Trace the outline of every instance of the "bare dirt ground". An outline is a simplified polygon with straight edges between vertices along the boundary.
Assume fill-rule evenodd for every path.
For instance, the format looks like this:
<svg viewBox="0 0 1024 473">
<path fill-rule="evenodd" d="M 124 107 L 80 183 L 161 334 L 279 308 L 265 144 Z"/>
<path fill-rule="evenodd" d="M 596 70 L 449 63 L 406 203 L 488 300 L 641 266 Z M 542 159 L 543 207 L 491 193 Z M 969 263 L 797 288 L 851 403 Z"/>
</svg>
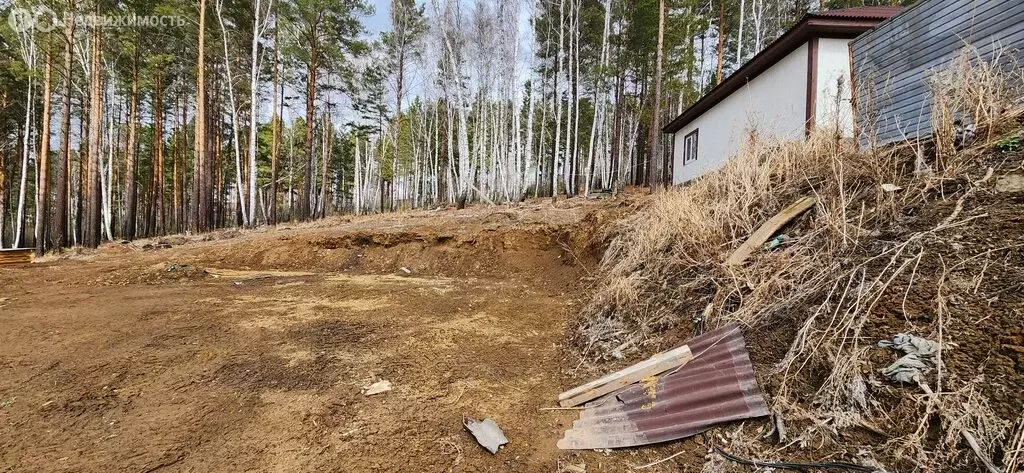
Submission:
<svg viewBox="0 0 1024 473">
<path fill-rule="evenodd" d="M 592 452 L 583 455 L 558 451 L 554 444 L 575 415 L 568 411 L 543 411 L 569 383 L 563 374 L 577 362 L 564 355 L 562 340 L 577 290 L 597 254 L 589 240 L 596 227 L 629 207 L 629 203 L 607 199 L 366 217 L 340 218 L 313 224 L 105 245 L 98 250 L 47 258 L 25 266 L 0 269 L 0 471 L 559 471 L 566 463 L 587 464 L 587 471 L 622 471 L 625 461 L 643 463 L 662 454 L 657 450 L 612 457 Z M 462 427 L 463 416 L 495 419 L 512 441 L 494 457 L 478 446 Z M 391 380 L 395 390 L 368 398 L 359 389 L 379 379 Z"/>
<path fill-rule="evenodd" d="M 317 223 L 144 240 L 43 258 L 29 265 L 0 267 L 0 471 L 117 471 L 620 472 L 680 454 L 643 472 L 698 472 L 710 457 L 700 438 L 614 452 L 563 452 L 554 445 L 577 415 L 572 411 L 547 411 L 561 391 L 630 360 L 595 366 L 581 362 L 577 348 L 565 346 L 567 327 L 576 321 L 602 250 L 601 229 L 637 205 L 636 198 L 535 202 L 520 206 L 335 218 Z M 1019 414 L 1022 379 L 1020 227 L 1024 192 L 979 195 L 964 207 L 964 216 L 986 215 L 946 239 L 931 241 L 914 279 L 894 282 L 895 296 L 879 305 L 880 316 L 866 327 L 868 341 L 929 324 L 944 255 L 976 255 L 981 264 L 964 266 L 949 273 L 950 283 L 967 288 L 948 300 L 946 328 L 960 344 L 945 360 L 952 372 L 985 375 L 981 388 L 999 416 L 1012 420 Z M 797 327 L 761 327 L 747 342 L 759 373 L 764 376 L 783 355 Z M 495 456 L 483 451 L 461 425 L 464 416 L 495 419 L 511 441 Z M 955 202 L 948 200 L 913 210 L 899 233 L 928 228 L 949 214 Z M 762 456 L 728 442 L 741 431 L 761 437 L 768 421 L 755 420 L 714 430 L 710 435 L 739 454 Z M 861 449 L 886 443 L 888 435 L 850 431 L 841 450 L 854 459 Z M 881 395 L 896 418 L 917 408 L 903 399 L 904 388 L 887 388 Z M 833 458 L 838 452 L 813 449 L 779 453 L 792 461 Z M 680 344 L 691 334 L 684 318 L 666 334 L 663 349 Z M 367 398 L 360 389 L 382 378 L 393 382 L 394 390 Z M 892 354 L 875 353 L 872 366 L 888 365 Z M 882 245 L 893 236 L 886 232 L 864 247 Z M 775 382 L 762 375 L 762 386 L 770 396 Z M 736 465 L 724 465 L 725 471 L 750 471 Z"/>
</svg>

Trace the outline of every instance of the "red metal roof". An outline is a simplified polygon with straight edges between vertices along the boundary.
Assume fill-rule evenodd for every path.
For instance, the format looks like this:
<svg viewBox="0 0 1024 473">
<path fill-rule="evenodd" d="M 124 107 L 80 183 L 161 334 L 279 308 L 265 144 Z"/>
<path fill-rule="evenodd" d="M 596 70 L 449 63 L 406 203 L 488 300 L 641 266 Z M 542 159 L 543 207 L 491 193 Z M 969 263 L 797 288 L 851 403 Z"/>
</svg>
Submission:
<svg viewBox="0 0 1024 473">
<path fill-rule="evenodd" d="M 560 449 L 594 449 L 627 447 L 674 440 L 691 436 L 724 422 L 769 415 L 769 412 L 755 378 L 742 333 L 738 325 L 731 324 L 692 339 L 687 342 L 695 358 L 678 370 L 659 376 L 653 386 L 646 386 L 642 383 L 629 386 L 589 403 L 558 444 Z"/>
<path fill-rule="evenodd" d="M 826 17 L 851 18 L 885 20 L 895 15 L 901 11 L 903 7 L 897 6 L 865 6 L 861 7 L 856 7 L 820 12 L 817 16 Z"/>
</svg>

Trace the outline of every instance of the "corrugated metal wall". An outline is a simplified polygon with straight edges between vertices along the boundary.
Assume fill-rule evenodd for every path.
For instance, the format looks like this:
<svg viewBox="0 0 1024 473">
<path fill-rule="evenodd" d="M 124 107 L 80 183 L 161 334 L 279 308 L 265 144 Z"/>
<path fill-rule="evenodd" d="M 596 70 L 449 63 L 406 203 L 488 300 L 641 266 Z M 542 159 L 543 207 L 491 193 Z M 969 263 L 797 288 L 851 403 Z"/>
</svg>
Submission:
<svg viewBox="0 0 1024 473">
<path fill-rule="evenodd" d="M 1024 66 L 1024 0 L 921 0 L 906 10 L 856 39 L 852 43 L 858 131 L 858 140 L 863 147 L 872 144 L 882 145 L 910 138 L 930 136 L 931 99 L 927 81 L 933 72 L 949 65 L 969 44 L 978 57 L 990 61 L 998 52 L 1000 64 Z"/>
</svg>

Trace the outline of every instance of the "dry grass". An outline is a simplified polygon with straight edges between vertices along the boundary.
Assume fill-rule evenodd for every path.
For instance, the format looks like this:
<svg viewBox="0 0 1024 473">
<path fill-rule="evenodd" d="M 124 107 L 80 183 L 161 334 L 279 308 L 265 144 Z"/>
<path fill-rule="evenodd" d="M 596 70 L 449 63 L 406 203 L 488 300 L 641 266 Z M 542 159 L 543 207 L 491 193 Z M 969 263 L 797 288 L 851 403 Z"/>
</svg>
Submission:
<svg viewBox="0 0 1024 473">
<path fill-rule="evenodd" d="M 916 420 L 916 429 L 904 435 L 891 439 L 883 448 L 894 458 L 906 459 L 920 470 L 944 471 L 955 465 L 974 464 L 981 454 L 988 459 L 995 458 L 1000 451 L 1009 452 L 1002 444 L 1009 432 L 1010 422 L 995 414 L 978 388 L 984 380 L 977 378 L 965 382 L 957 391 L 915 397 L 920 413 Z M 932 423 L 936 419 L 944 434 L 936 441 L 930 441 Z M 980 448 L 979 452 L 959 447 L 967 436 L 976 441 Z"/>
<path fill-rule="evenodd" d="M 801 302 L 799 296 L 809 297 L 831 279 L 843 254 L 848 253 L 867 231 L 864 227 L 868 220 L 889 218 L 910 200 L 920 197 L 909 191 L 898 194 L 880 193 L 877 188 L 884 183 L 906 186 L 907 158 L 896 151 L 863 153 L 823 132 L 804 142 L 777 143 L 764 140 L 751 143 L 721 171 L 707 176 L 686 187 L 671 188 L 655 196 L 644 210 L 618 222 L 611 231 L 616 234 L 602 260 L 603 286 L 587 310 L 587 321 L 577 332 L 584 345 L 592 345 L 592 353 L 606 354 L 624 343 L 638 350 L 647 342 L 649 336 L 677 322 L 680 313 L 700 314 L 707 304 L 712 304 L 714 321 L 735 320 L 749 326 Z M 818 197 L 814 222 L 790 232 L 782 250 L 764 254 L 741 267 L 726 267 L 723 262 L 744 238 L 775 213 L 804 194 Z"/>
<path fill-rule="evenodd" d="M 955 175 L 963 169 L 956 165 L 964 165 L 965 161 L 955 162 L 959 146 L 971 128 L 979 128 L 984 142 L 990 142 L 1004 130 L 1015 114 L 1014 109 L 1019 107 L 1024 85 L 1024 70 L 1014 57 L 999 49 L 990 57 L 982 58 L 969 49 L 958 56 L 950 66 L 932 76 L 930 84 L 933 100 L 931 109 L 936 157 L 938 162 L 947 164 L 945 172 L 949 175 Z"/>
<path fill-rule="evenodd" d="M 601 359 L 631 352 L 647 354 L 669 328 L 691 326 L 691 319 L 713 326 L 734 321 L 750 328 L 792 327 L 790 347 L 771 373 L 758 372 L 762 380 L 771 379 L 771 403 L 788 419 L 809 425 L 800 436 L 817 435 L 819 445 L 835 442 L 840 431 L 856 425 L 874 428 L 872 422 L 895 423 L 875 398 L 863 373 L 868 372 L 867 351 L 874 340 L 866 340 L 862 331 L 880 300 L 891 298 L 897 280 L 908 287 L 923 283 L 916 272 L 929 243 L 946 232 L 969 225 L 974 217 L 961 216 L 964 205 L 993 175 L 983 158 L 993 140 L 1012 126 L 1021 102 L 1019 67 L 1012 73 L 966 55 L 932 81 L 934 128 L 933 145 L 914 144 L 861 151 L 829 132 L 816 133 L 803 142 L 751 141 L 722 169 L 685 186 L 656 193 L 644 209 L 618 222 L 609 232 L 610 243 L 601 264 L 599 286 L 572 336 L 588 359 Z M 1009 433 L 1010 421 L 996 417 L 971 380 L 973 373 L 944 373 L 940 364 L 935 395 L 922 400 L 912 389 L 907 391 L 914 429 L 871 454 L 905 455 L 917 468 L 944 470 L 965 460 L 963 450 L 956 448 L 964 432 L 975 437 L 986 455 L 1020 463 L 1024 455 Z M 760 252 L 742 266 L 726 266 L 724 261 L 757 227 L 781 209 L 803 196 L 815 196 L 817 206 L 782 230 L 789 237 L 776 250 Z M 902 211 L 931 199 L 955 199 L 955 209 L 937 225 L 873 246 L 877 230 L 899 225 Z M 939 319 L 932 332 L 945 345 L 943 292 L 953 291 L 941 279 L 934 308 Z M 936 414 L 940 412 L 943 440 L 927 439 L 925 433 Z M 965 123 L 977 137 L 971 145 L 964 142 Z M 967 260 L 950 263 L 961 268 Z"/>
<path fill-rule="evenodd" d="M 1003 448 L 1005 455 L 1004 461 L 1005 469 L 1005 473 L 1017 473 L 1024 470 L 1024 410 L 1016 422 L 1013 434 L 1009 436 L 1008 440 Z"/>
</svg>

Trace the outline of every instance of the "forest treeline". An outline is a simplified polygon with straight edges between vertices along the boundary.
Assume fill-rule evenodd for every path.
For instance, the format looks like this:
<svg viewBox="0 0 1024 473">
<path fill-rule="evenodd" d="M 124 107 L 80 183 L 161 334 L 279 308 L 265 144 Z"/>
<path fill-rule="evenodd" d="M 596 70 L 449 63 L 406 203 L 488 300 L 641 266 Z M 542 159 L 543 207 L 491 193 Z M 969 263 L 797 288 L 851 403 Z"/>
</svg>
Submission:
<svg viewBox="0 0 1024 473">
<path fill-rule="evenodd" d="M 34 246 L 39 252 L 76 245 L 95 247 L 104 241 L 312 219 L 340 213 L 365 213 L 476 202 L 516 202 L 531 196 L 581 195 L 631 184 L 655 185 L 666 182 L 669 152 L 658 129 L 809 12 L 862 5 L 864 1 L 672 0 L 392 0 L 386 7 L 390 26 L 380 34 L 366 31 L 374 7 L 362 0 L 17 0 L 0 7 L 0 123 L 0 247 Z"/>
</svg>

